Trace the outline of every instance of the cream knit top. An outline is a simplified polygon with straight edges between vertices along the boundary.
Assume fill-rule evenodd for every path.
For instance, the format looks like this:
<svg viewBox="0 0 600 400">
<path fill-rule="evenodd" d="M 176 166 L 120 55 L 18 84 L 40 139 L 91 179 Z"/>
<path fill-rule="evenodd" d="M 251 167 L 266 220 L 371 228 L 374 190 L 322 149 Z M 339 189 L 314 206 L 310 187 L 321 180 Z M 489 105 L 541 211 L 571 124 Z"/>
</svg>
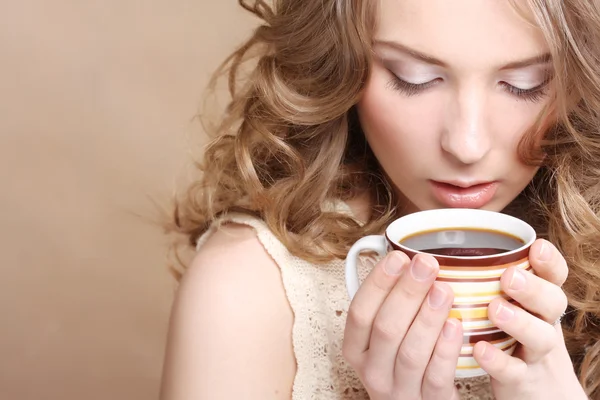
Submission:
<svg viewBox="0 0 600 400">
<path fill-rule="evenodd" d="M 292 339 L 297 366 L 292 395 L 292 400 L 335 400 L 370 399 L 355 371 L 345 362 L 341 351 L 346 317 L 350 302 L 346 291 L 343 260 L 336 260 L 324 265 L 316 265 L 290 254 L 285 247 L 274 235 L 262 220 L 243 214 L 229 214 L 222 219 L 214 222 L 211 228 L 199 238 L 198 249 L 205 242 L 210 234 L 222 223 L 232 222 L 252 227 L 265 250 L 279 266 L 286 295 L 294 315 Z M 492 400 L 489 380 L 486 376 L 478 378 L 457 380 L 455 383 L 463 400 Z M 378 258 L 362 258 L 362 265 L 359 275 L 364 278 Z"/>
</svg>

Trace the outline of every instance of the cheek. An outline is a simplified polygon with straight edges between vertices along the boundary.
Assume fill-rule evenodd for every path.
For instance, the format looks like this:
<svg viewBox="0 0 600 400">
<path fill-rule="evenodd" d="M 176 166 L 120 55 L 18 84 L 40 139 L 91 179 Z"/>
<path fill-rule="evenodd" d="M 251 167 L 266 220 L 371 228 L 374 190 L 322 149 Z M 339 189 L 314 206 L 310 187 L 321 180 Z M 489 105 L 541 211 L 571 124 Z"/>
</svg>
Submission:
<svg viewBox="0 0 600 400">
<path fill-rule="evenodd" d="M 497 139 L 494 141 L 503 147 L 516 152 L 518 146 L 525 134 L 531 130 L 535 125 L 539 116 L 543 110 L 546 104 L 545 102 L 535 103 L 520 101 L 516 101 L 512 100 L 504 100 L 496 104 L 494 114 L 493 126 L 499 127 L 500 132 L 494 132 Z M 540 137 L 534 138 L 539 144 Z"/>
<path fill-rule="evenodd" d="M 371 146 L 379 158 L 378 150 L 385 153 L 391 151 L 412 153 L 416 144 L 422 147 L 434 145 L 439 124 L 439 114 L 436 110 L 436 105 L 426 96 L 407 97 L 388 86 L 390 77 L 384 72 L 379 69 L 374 69 L 357 107 L 362 128 Z"/>
<path fill-rule="evenodd" d="M 522 101 L 517 101 L 509 98 L 496 102 L 492 123 L 497 129 L 493 129 L 496 165 L 507 174 L 505 178 L 511 192 L 506 194 L 514 198 L 531 180 L 539 168 L 528 164 L 521 157 L 519 147 L 524 137 L 535 125 L 540 114 L 546 106 L 546 102 L 533 103 Z M 529 137 L 523 143 L 527 156 L 532 155 L 529 150 L 538 146 L 542 137 Z"/>
</svg>

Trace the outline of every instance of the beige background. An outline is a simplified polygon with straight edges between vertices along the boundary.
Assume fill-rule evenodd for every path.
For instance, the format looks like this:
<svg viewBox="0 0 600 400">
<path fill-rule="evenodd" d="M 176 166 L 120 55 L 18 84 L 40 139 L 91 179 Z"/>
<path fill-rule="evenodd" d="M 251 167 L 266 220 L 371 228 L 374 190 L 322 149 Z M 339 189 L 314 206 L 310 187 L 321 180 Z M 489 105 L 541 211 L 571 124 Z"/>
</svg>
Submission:
<svg viewBox="0 0 600 400">
<path fill-rule="evenodd" d="M 239 8 L 235 0 L 148 0 L 68 1 L 21 0 L 0 2 L 0 266 L 3 272 L 0 281 L 0 399 L 14 400 L 63 399 L 157 399 L 168 314 L 174 286 L 165 264 L 165 240 L 159 229 L 134 215 L 153 215 L 150 198 L 166 201 L 188 160 L 189 141 L 201 142 L 199 125 L 192 123 L 210 70 L 247 34 L 254 21 Z"/>
</svg>

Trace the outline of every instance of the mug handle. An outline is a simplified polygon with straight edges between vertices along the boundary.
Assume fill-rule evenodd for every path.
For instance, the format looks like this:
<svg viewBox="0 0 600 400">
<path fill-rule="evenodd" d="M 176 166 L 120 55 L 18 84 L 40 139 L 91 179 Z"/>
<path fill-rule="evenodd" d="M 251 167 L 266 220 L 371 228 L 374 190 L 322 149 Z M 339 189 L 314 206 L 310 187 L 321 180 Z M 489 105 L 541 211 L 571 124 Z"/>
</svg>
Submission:
<svg viewBox="0 0 600 400">
<path fill-rule="evenodd" d="M 345 276 L 348 293 L 351 300 L 353 299 L 360 285 L 357 265 L 358 257 L 361 252 L 369 250 L 377 252 L 382 257 L 386 255 L 388 250 L 387 241 L 386 237 L 383 235 L 370 235 L 360 239 L 350 248 L 345 263 Z"/>
</svg>

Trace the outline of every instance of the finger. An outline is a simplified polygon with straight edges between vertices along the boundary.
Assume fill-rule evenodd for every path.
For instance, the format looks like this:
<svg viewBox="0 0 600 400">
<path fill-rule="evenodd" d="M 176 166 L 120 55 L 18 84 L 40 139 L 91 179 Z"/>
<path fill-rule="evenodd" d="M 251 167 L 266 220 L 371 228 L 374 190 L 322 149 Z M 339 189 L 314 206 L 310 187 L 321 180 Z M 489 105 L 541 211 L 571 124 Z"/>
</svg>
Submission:
<svg viewBox="0 0 600 400">
<path fill-rule="evenodd" d="M 401 394 L 408 398 L 417 398 L 421 390 L 423 376 L 428 365 L 441 332 L 448 317 L 453 299 L 453 292 L 448 284 L 435 282 L 428 294 L 427 300 L 422 303 L 420 310 L 409 329 L 399 348 L 395 364 L 394 381 L 397 386 L 403 389 Z"/>
<path fill-rule="evenodd" d="M 436 260 L 431 256 L 423 254 L 418 254 L 413 259 L 408 270 L 403 274 L 382 305 L 373 324 L 367 360 L 368 366 L 374 370 L 388 370 L 393 371 L 400 344 L 418 312 L 422 303 L 435 279 L 439 270 L 439 266 Z"/>
<path fill-rule="evenodd" d="M 544 356 L 554 348 L 557 343 L 557 332 L 553 326 L 503 299 L 495 299 L 490 304 L 488 311 L 489 319 L 499 328 L 515 339 L 524 347 L 525 362 L 535 362 Z"/>
<path fill-rule="evenodd" d="M 459 398 L 454 383 L 455 372 L 463 340 L 461 323 L 455 319 L 449 319 L 444 325 L 442 332 L 438 338 L 434 351 L 423 378 L 422 391 L 422 398 L 425 400 L 432 400 L 454 398 Z"/>
<path fill-rule="evenodd" d="M 505 385 L 515 384 L 521 381 L 523 376 L 526 376 L 528 367 L 524 361 L 518 358 L 511 356 L 487 342 L 478 342 L 474 347 L 474 357 L 480 366 L 494 379 Z"/>
<path fill-rule="evenodd" d="M 357 362 L 359 357 L 368 349 L 372 326 L 378 311 L 391 290 L 397 282 L 402 272 L 411 261 L 403 252 L 392 251 L 385 258 L 379 261 L 363 282 L 353 299 L 350 306 L 347 318 L 342 351 L 347 360 L 351 362 Z"/>
<path fill-rule="evenodd" d="M 520 304 L 525 309 L 549 323 L 556 321 L 566 310 L 568 303 L 567 297 L 560 287 L 522 269 L 513 267 L 505 271 L 501 279 L 501 286 L 504 292 Z"/>
<path fill-rule="evenodd" d="M 562 286 L 566 280 L 569 272 L 566 261 L 562 255 L 553 244 L 543 239 L 538 239 L 532 246 L 530 250 L 529 260 L 535 274 L 546 280 L 559 286 Z"/>
</svg>

